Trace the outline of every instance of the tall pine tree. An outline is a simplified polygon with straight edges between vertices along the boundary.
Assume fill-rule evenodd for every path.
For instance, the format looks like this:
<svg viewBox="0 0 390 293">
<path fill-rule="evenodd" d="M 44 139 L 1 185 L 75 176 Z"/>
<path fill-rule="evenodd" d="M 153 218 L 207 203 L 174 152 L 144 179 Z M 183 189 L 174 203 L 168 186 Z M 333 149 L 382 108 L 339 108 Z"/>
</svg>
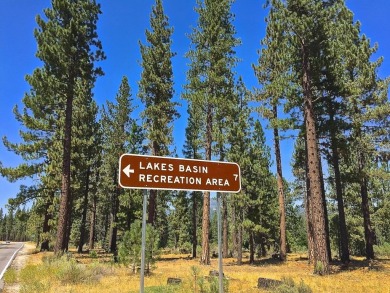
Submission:
<svg viewBox="0 0 390 293">
<path fill-rule="evenodd" d="M 96 26 L 101 6 L 92 0 L 79 1 L 59 0 L 52 0 L 52 7 L 44 10 L 45 18 L 37 16 L 38 29 L 34 32 L 38 45 L 37 57 L 43 62 L 46 78 L 40 81 L 48 84 L 53 94 L 51 100 L 59 103 L 58 114 L 58 122 L 57 127 L 60 132 L 63 143 L 62 148 L 62 176 L 61 197 L 55 252 L 60 253 L 68 247 L 67 238 L 70 210 L 72 209 L 71 180 L 72 127 L 73 107 L 73 102 L 80 89 L 86 87 L 91 91 L 97 76 L 102 74 L 101 68 L 94 68 L 94 63 L 105 58 L 96 31 Z"/>
<path fill-rule="evenodd" d="M 152 8 L 150 20 L 151 30 L 146 30 L 146 45 L 140 43 L 140 47 L 142 59 L 141 62 L 142 71 L 138 95 L 145 105 L 145 109 L 142 115 L 148 143 L 148 149 L 151 155 L 158 156 L 165 156 L 170 154 L 169 148 L 173 142 L 172 131 L 172 123 L 179 115 L 175 108 L 178 104 L 172 101 L 174 93 L 173 84 L 172 58 L 175 54 L 171 50 L 171 37 L 173 30 L 169 25 L 168 18 L 164 13 L 162 0 L 156 0 L 155 4 Z M 157 190 L 150 190 L 148 213 L 148 223 L 154 224 L 155 222 L 157 203 Z"/>
<path fill-rule="evenodd" d="M 208 0 L 202 1 L 198 0 L 196 10 L 199 16 L 198 21 L 198 25 L 193 31 L 190 37 L 193 46 L 187 54 L 190 60 L 190 67 L 187 74 L 188 83 L 184 97 L 189 103 L 191 108 L 200 110 L 203 128 L 201 131 L 204 141 L 203 147 L 205 151 L 205 160 L 212 160 L 212 155 L 213 146 L 218 140 L 219 129 L 215 116 L 223 117 L 226 112 L 226 107 L 230 104 L 225 102 L 226 97 L 232 96 L 233 82 L 233 74 L 232 70 L 237 60 L 235 56 L 234 47 L 238 45 L 239 41 L 235 38 L 235 30 L 232 23 L 233 17 L 232 13 L 230 12 L 233 1 L 229 0 L 215 1 L 217 0 Z M 205 192 L 203 198 L 202 243 L 202 253 L 200 262 L 203 264 L 210 264 L 209 231 L 210 227 L 210 192 Z"/>
<path fill-rule="evenodd" d="M 99 188 L 109 195 L 110 199 L 107 202 L 110 212 L 109 238 L 108 241 L 109 251 L 116 253 L 117 249 L 118 219 L 120 196 L 124 190 L 118 187 L 118 173 L 117 169 L 119 157 L 130 149 L 133 142 L 129 141 L 132 137 L 131 133 L 134 121 L 131 116 L 134 109 L 132 105 L 131 92 L 127 77 L 123 77 L 117 94 L 115 103 L 107 101 L 107 106 L 102 109 L 102 143 L 103 147 L 102 158 L 102 164 L 99 173 L 100 180 L 102 183 Z"/>
</svg>

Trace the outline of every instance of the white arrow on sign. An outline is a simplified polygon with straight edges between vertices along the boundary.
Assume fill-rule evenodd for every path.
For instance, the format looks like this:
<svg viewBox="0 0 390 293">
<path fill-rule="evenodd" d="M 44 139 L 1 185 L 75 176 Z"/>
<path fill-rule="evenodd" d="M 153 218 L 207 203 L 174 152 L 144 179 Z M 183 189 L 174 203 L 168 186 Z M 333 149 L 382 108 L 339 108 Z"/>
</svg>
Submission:
<svg viewBox="0 0 390 293">
<path fill-rule="evenodd" d="M 134 173 L 134 169 L 131 169 L 131 165 L 129 163 L 129 165 L 125 167 L 122 171 L 126 174 L 127 177 L 130 177 L 130 174 L 133 173 Z"/>
</svg>

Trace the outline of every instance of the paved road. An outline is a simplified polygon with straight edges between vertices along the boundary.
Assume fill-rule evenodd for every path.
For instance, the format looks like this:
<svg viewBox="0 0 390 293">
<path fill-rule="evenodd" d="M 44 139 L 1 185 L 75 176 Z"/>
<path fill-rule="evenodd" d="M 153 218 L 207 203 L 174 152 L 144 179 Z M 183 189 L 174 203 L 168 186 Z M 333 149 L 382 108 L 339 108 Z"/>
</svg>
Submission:
<svg viewBox="0 0 390 293">
<path fill-rule="evenodd" d="M 24 243 L 16 242 L 11 242 L 6 244 L 3 240 L 0 243 L 0 293 L 2 289 L 2 283 L 1 278 L 2 280 L 3 275 L 7 268 L 11 263 L 17 252 L 18 251 L 23 247 Z"/>
</svg>

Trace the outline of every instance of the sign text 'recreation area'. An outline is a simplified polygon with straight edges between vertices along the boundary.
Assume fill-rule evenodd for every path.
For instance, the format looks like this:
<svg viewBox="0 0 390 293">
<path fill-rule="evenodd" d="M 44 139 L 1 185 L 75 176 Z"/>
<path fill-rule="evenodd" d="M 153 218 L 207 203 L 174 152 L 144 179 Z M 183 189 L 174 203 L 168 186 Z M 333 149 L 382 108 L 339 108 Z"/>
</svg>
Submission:
<svg viewBox="0 0 390 293">
<path fill-rule="evenodd" d="M 119 185 L 124 188 L 145 189 L 159 189 L 182 190 L 228 192 L 235 193 L 241 190 L 240 169 L 236 163 L 183 159 L 152 156 L 125 154 L 120 157 L 119 164 Z"/>
</svg>

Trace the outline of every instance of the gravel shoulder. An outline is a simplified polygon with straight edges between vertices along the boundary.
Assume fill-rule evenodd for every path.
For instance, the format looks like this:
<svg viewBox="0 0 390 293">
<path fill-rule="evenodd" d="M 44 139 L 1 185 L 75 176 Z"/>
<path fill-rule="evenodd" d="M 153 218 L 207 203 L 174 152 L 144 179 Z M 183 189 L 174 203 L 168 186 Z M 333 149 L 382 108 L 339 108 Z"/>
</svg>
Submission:
<svg viewBox="0 0 390 293">
<path fill-rule="evenodd" d="M 23 247 L 17 254 L 10 267 L 18 271 L 19 271 L 27 264 L 29 257 L 35 250 L 35 244 L 30 242 L 26 242 Z M 0 291 L 2 293 L 15 293 L 19 292 L 20 287 L 21 286 L 17 283 L 13 284 L 4 284 L 3 290 L 1 290 L 1 285 L 3 285 L 3 284 L 0 284 Z"/>
</svg>

